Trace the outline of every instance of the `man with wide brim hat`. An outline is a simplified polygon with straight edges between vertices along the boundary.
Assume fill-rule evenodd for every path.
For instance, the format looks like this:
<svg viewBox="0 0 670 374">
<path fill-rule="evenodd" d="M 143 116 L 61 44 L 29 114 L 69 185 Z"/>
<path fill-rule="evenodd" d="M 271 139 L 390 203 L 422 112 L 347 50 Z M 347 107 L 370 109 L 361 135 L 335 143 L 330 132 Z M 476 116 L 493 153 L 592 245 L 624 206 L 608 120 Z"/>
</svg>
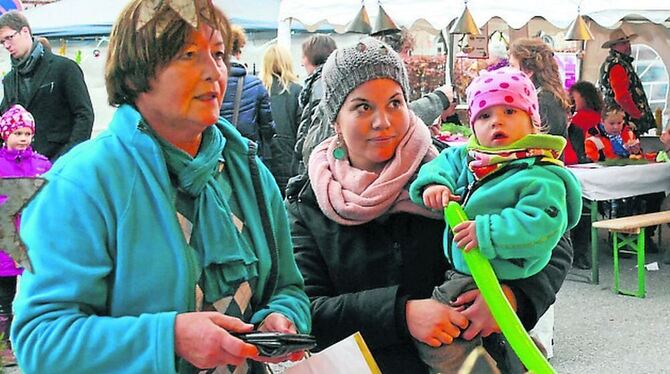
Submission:
<svg viewBox="0 0 670 374">
<path fill-rule="evenodd" d="M 615 45 L 623 43 L 630 43 L 630 39 L 631 40 L 637 37 L 637 34 L 627 34 L 624 30 L 619 28 L 612 31 L 609 36 L 609 40 L 602 44 L 602 48 L 609 48 Z"/>
<path fill-rule="evenodd" d="M 627 119 L 638 136 L 645 133 L 656 125 L 641 81 L 632 65 L 633 59 L 631 55 L 631 40 L 635 38 L 636 34 L 628 33 L 619 28 L 612 31 L 609 36 L 609 40 L 602 44 L 602 48 L 610 48 L 609 54 L 602 66 L 600 72 L 600 85 L 602 89 L 606 105 L 615 105 L 621 108 L 627 115 Z"/>
<path fill-rule="evenodd" d="M 630 34 L 619 28 L 611 32 L 608 41 L 601 46 L 610 49 L 608 56 L 601 67 L 600 82 L 606 107 L 617 105 L 626 113 L 626 119 L 634 130 L 637 136 L 645 133 L 656 125 L 641 80 L 632 66 L 631 45 L 630 41 L 635 38 L 637 34 Z M 663 192 L 655 194 L 643 195 L 642 198 L 645 202 L 646 207 L 644 213 L 658 212 L 661 202 L 666 196 Z M 654 227 L 645 231 L 646 239 L 645 243 L 647 252 L 659 252 L 651 238 L 654 233 Z"/>
</svg>

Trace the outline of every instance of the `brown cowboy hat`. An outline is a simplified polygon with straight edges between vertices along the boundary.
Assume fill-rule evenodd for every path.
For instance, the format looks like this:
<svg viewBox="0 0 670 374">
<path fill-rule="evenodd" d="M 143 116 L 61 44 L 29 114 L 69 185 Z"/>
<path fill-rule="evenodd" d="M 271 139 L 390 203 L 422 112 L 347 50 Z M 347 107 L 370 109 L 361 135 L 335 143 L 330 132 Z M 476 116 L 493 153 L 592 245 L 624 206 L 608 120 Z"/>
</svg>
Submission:
<svg viewBox="0 0 670 374">
<path fill-rule="evenodd" d="M 620 28 L 611 32 L 609 36 L 609 40 L 602 44 L 602 48 L 609 48 L 614 45 L 624 42 L 629 41 L 637 36 L 637 34 L 628 34 Z"/>
</svg>

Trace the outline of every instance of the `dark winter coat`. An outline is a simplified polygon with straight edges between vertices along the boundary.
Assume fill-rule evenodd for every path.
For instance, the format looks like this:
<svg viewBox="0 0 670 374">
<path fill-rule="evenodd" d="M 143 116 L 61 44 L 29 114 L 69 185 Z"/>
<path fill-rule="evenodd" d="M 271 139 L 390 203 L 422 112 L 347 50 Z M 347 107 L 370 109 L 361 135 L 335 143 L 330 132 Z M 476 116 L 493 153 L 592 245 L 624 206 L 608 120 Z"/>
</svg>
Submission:
<svg viewBox="0 0 670 374">
<path fill-rule="evenodd" d="M 91 135 L 94 119 L 92 104 L 82 71 L 75 62 L 67 58 L 53 54 L 46 50 L 34 70 L 30 74 L 30 92 L 24 93 L 19 93 L 19 75 L 16 69 L 12 69 L 3 79 L 4 97 L 0 106 L 3 113 L 14 104 L 21 104 L 34 116 L 36 125 L 33 147 L 35 151 L 45 156 L 53 161 L 77 144 L 89 139 Z"/>
<path fill-rule="evenodd" d="M 290 84 L 287 91 L 283 91 L 283 87 L 276 77 L 274 77 L 270 93 L 271 105 L 275 126 L 276 135 L 273 144 L 273 173 L 283 195 L 284 194 L 288 179 L 298 174 L 297 167 L 292 167 L 293 154 L 296 141 L 297 131 L 301 114 L 298 97 L 302 88 L 300 85 L 293 83 Z"/>
<path fill-rule="evenodd" d="M 305 287 L 312 304 L 313 334 L 317 337 L 319 349 L 323 349 L 357 331 L 361 332 L 381 370 L 384 374 L 403 373 L 427 373 L 428 369 L 418 358 L 406 324 L 405 304 L 408 299 L 429 298 L 434 287 L 443 282 L 445 272 L 449 267 L 441 245 L 441 240 L 445 226 L 443 222 L 405 213 L 382 217 L 366 224 L 354 226 L 342 226 L 329 219 L 321 212 L 310 183 L 301 177 L 290 180 L 287 192 L 287 203 L 297 263 L 305 279 Z M 571 265 L 573 247 L 565 235 L 553 252 L 550 263 L 539 273 L 527 279 L 506 282 L 514 291 L 517 298 L 520 319 L 529 330 L 552 303 Z M 497 359 L 499 365 L 505 366 L 503 355 L 508 352 L 499 335 L 495 335 L 484 344 Z"/>
<path fill-rule="evenodd" d="M 549 91 L 538 87 L 537 95 L 538 93 L 538 100 L 540 115 L 542 124 L 548 129 L 547 134 L 561 136 L 565 138 L 567 137 L 567 113 L 556 96 Z"/>
<path fill-rule="evenodd" d="M 232 61 L 226 90 L 221 109 L 221 116 L 235 125 L 243 136 L 252 140 L 258 144 L 260 156 L 267 165 L 271 166 L 272 153 L 270 148 L 264 145 L 270 144 L 275 133 L 270 104 L 269 94 L 258 77 L 248 74 L 246 68 L 238 62 Z M 237 123 L 233 123 L 233 113 L 238 81 L 243 81 L 243 89 L 241 95 L 239 110 L 239 115 Z"/>
<path fill-rule="evenodd" d="M 299 103 L 301 112 L 293 158 L 293 168 L 297 170 L 301 174 L 306 171 L 305 166 L 311 153 L 311 149 L 304 149 L 305 143 L 312 127 L 320 128 L 324 119 L 323 113 L 319 111 L 319 104 L 324 94 L 323 82 L 321 76 L 323 65 L 319 65 L 305 80 L 305 84 L 299 96 Z"/>
</svg>

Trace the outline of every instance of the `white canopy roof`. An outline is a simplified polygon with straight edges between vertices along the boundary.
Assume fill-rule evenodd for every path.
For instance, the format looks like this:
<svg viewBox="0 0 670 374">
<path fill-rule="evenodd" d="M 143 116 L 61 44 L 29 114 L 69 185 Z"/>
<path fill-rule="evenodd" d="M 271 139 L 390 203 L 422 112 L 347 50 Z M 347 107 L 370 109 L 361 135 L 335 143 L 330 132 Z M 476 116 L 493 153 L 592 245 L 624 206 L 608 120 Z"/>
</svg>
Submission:
<svg viewBox="0 0 670 374">
<path fill-rule="evenodd" d="M 468 0 L 468 6 L 477 24 L 482 27 L 492 17 L 498 16 L 514 28 L 522 28 L 532 17 L 542 17 L 558 27 L 565 28 L 573 21 L 577 13 L 577 7 L 581 2 L 581 13 L 588 16 L 602 26 L 610 27 L 625 17 L 641 17 L 655 23 L 662 23 L 670 18 L 670 0 L 550 0 L 536 1 L 498 0 Z M 236 24 L 253 29 L 277 29 L 277 22 L 291 18 L 300 22 L 310 30 L 314 30 L 323 22 L 340 29 L 354 18 L 361 6 L 361 0 L 214 0 Z M 95 35 L 108 34 L 114 21 L 128 0 L 62 0 L 57 2 L 25 11 L 35 34 L 58 35 Z M 381 0 L 383 7 L 393 20 L 400 25 L 410 27 L 421 20 L 428 22 L 433 28 L 438 29 L 445 27 L 462 13 L 464 5 L 462 0 Z M 373 23 L 378 10 L 378 0 L 363 0 Z"/>
<path fill-rule="evenodd" d="M 521 28 L 533 17 L 542 17 L 557 27 L 566 28 L 576 18 L 579 3 L 582 15 L 586 15 L 602 26 L 609 27 L 626 17 L 641 17 L 655 23 L 662 23 L 670 18 L 670 1 L 666 0 L 554 0 L 532 1 L 502 0 L 469 0 L 468 7 L 476 23 L 481 27 L 490 19 L 497 16 L 505 20 L 507 24 L 514 28 Z M 337 28 L 347 24 L 355 17 L 361 6 L 361 0 L 280 0 L 279 20 L 293 19 L 302 22 L 310 31 L 322 23 L 327 23 Z M 379 1 L 392 19 L 400 26 L 410 27 L 420 20 L 425 20 L 436 29 L 444 28 L 453 20 L 460 16 L 464 8 L 463 0 L 382 0 Z M 378 11 L 378 0 L 364 0 L 365 6 L 373 24 Z"/>
</svg>

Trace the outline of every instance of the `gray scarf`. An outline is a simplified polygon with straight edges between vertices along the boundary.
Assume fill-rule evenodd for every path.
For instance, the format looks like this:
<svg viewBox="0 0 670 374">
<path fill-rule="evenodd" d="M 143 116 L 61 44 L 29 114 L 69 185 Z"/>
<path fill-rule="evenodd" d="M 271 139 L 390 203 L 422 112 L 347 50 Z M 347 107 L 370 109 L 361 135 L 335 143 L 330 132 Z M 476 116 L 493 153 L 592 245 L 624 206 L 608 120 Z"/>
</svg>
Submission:
<svg viewBox="0 0 670 374">
<path fill-rule="evenodd" d="M 14 72 L 16 81 L 14 95 L 16 102 L 25 105 L 26 107 L 29 94 L 32 88 L 32 73 L 39 63 L 44 53 L 44 48 L 42 44 L 34 40 L 31 52 L 21 60 L 12 58 L 11 61 L 12 68 Z"/>
<path fill-rule="evenodd" d="M 34 70 L 41 58 L 44 54 L 44 48 L 42 44 L 36 41 L 33 41 L 33 45 L 30 53 L 26 57 L 21 60 L 16 59 L 12 58 L 11 61 L 12 67 L 17 70 L 20 75 L 26 75 L 30 73 Z"/>
</svg>

